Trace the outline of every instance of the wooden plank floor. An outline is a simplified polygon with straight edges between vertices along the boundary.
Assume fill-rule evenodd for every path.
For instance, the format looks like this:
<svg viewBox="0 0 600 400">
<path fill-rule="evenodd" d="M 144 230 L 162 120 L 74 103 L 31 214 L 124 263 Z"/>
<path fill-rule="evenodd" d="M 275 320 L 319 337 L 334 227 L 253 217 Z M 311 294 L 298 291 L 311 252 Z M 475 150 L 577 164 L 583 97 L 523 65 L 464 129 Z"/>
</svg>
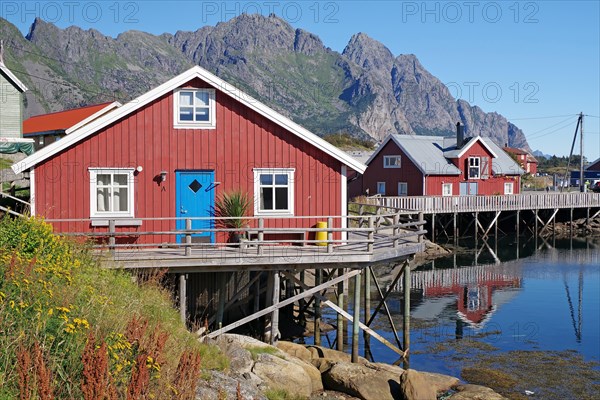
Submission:
<svg viewBox="0 0 600 400">
<path fill-rule="evenodd" d="M 108 267 L 120 267 L 128 269 L 151 268 L 167 268 L 172 272 L 207 272 L 247 270 L 264 270 L 345 267 L 359 268 L 379 263 L 387 263 L 402 260 L 424 250 L 424 244 L 416 242 L 417 236 L 399 240 L 397 247 L 393 247 L 392 242 L 386 234 L 375 234 L 372 253 L 367 250 L 366 236 L 356 233 L 351 233 L 348 239 L 355 240 L 365 239 L 365 242 L 334 246 L 332 252 L 328 254 L 326 246 L 291 246 L 287 245 L 269 246 L 262 246 L 262 254 L 257 254 L 257 248 L 251 245 L 244 249 L 237 247 L 222 247 L 195 245 L 191 251 L 191 255 L 186 256 L 184 247 L 160 248 L 125 248 L 116 250 L 113 257 L 111 253 L 105 250 L 98 253 L 104 265 Z"/>
</svg>

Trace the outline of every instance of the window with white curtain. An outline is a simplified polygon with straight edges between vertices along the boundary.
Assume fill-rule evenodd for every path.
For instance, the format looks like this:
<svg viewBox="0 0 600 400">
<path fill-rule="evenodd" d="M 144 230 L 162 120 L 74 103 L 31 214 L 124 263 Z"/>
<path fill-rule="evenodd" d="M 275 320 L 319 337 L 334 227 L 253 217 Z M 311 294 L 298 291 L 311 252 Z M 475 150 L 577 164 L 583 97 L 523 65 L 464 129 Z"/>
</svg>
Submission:
<svg viewBox="0 0 600 400">
<path fill-rule="evenodd" d="M 112 169 L 98 168 L 90 168 L 90 215 L 92 218 L 97 217 L 134 217 L 134 192 L 133 188 L 134 184 L 133 168 L 116 168 Z"/>
</svg>

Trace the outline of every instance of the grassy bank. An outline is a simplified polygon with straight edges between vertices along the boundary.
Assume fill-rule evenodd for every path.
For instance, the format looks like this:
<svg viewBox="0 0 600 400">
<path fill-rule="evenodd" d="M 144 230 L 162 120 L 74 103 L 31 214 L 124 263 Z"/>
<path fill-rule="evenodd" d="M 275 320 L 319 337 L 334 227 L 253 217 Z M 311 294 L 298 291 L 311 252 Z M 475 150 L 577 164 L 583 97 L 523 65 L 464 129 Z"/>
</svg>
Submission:
<svg viewBox="0 0 600 400">
<path fill-rule="evenodd" d="M 127 272 L 101 269 L 83 244 L 78 244 L 52 234 L 51 226 L 35 219 L 4 219 L 0 223 L 0 362 L 0 399 L 135 399 L 193 399 L 197 379 L 203 369 L 226 369 L 227 361 L 215 348 L 202 345 L 185 329 L 172 305 L 168 294 L 152 278 L 139 285 Z"/>
</svg>

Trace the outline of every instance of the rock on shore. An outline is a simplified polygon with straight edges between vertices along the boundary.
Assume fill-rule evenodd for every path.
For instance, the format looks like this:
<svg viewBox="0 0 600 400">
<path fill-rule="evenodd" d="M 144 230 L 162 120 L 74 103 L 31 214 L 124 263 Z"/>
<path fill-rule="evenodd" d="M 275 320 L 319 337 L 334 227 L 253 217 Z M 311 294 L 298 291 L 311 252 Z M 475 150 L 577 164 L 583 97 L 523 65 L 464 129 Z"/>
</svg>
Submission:
<svg viewBox="0 0 600 400">
<path fill-rule="evenodd" d="M 208 383 L 198 389 L 197 399 L 219 398 L 265 399 L 264 392 L 269 389 L 286 391 L 290 395 L 305 398 L 334 399 L 393 400 L 397 399 L 416 400 L 436 400 L 436 395 L 452 390 L 457 391 L 449 399 L 459 400 L 484 398 L 488 399 L 503 399 L 490 389 L 473 385 L 460 385 L 459 379 L 447 375 L 406 370 L 396 366 L 378 363 L 372 363 L 363 358 L 357 363 L 351 363 L 349 354 L 318 346 L 296 344 L 289 342 L 281 342 L 275 347 L 245 336 L 232 334 L 224 334 L 215 339 L 203 339 L 208 343 L 218 346 L 230 359 L 230 370 L 226 373 L 213 372 Z"/>
</svg>

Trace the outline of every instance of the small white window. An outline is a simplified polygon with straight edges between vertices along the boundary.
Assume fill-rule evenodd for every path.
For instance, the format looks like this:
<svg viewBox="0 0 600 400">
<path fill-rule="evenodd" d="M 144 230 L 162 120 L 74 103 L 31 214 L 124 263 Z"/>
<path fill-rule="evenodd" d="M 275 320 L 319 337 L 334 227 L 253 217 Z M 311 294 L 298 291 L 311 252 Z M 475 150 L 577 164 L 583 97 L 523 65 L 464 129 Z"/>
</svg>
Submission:
<svg viewBox="0 0 600 400">
<path fill-rule="evenodd" d="M 384 156 L 384 168 L 400 168 L 401 166 L 401 156 L 397 155 L 392 155 L 394 156 Z"/>
<path fill-rule="evenodd" d="M 98 217 L 121 217 L 125 218 L 134 217 L 134 169 L 119 169 L 121 168 L 111 169 L 96 168 L 89 169 L 90 177 L 90 214 L 91 218 Z"/>
<path fill-rule="evenodd" d="M 215 107 L 215 89 L 177 89 L 174 93 L 174 128 L 187 128 L 214 129 L 216 124 Z"/>
<path fill-rule="evenodd" d="M 384 182 L 377 182 L 377 194 L 385 196 L 386 194 L 386 183 Z"/>
<path fill-rule="evenodd" d="M 254 209 L 255 215 L 294 215 L 294 169 L 265 169 L 259 168 L 254 170 Z"/>
<path fill-rule="evenodd" d="M 514 194 L 513 187 L 514 189 L 513 182 L 505 182 L 504 185 L 504 194 L 506 195 L 510 195 Z"/>
<path fill-rule="evenodd" d="M 398 182 L 398 196 L 407 196 L 407 183 L 405 182 Z"/>
<path fill-rule="evenodd" d="M 469 179 L 479 179 L 480 177 L 480 157 L 469 157 L 468 160 L 468 175 Z"/>
<path fill-rule="evenodd" d="M 451 183 L 445 183 L 443 184 L 442 185 L 442 196 L 452 196 L 453 194 L 453 184 Z"/>
</svg>

